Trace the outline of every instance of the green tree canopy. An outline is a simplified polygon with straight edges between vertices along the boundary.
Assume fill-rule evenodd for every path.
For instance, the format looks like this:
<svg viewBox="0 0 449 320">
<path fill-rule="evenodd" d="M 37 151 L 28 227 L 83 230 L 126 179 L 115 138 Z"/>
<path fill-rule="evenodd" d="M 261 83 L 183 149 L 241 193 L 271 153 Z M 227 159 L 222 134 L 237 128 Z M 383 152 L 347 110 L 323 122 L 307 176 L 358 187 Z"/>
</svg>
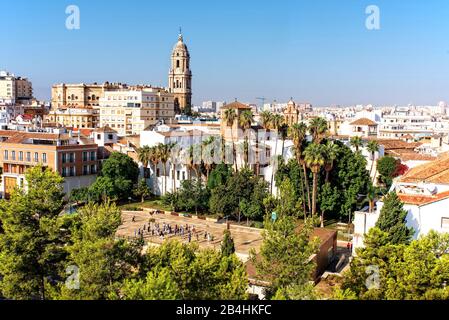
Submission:
<svg viewBox="0 0 449 320">
<path fill-rule="evenodd" d="M 49 169 L 38 166 L 27 170 L 25 177 L 27 184 L 27 190 L 17 189 L 13 192 L 9 201 L 1 200 L 0 205 L 0 219 L 4 233 L 0 233 L 0 291 L 4 297 L 11 299 L 46 299 L 48 289 L 52 282 L 60 280 L 63 273 L 63 264 L 66 254 L 63 245 L 69 235 L 67 229 L 69 221 L 59 215 L 63 207 L 63 197 L 62 188 L 63 178 Z"/>
<path fill-rule="evenodd" d="M 103 162 L 102 168 L 98 178 L 91 186 L 89 190 L 95 199 L 98 200 L 107 197 L 113 199 L 125 199 L 133 195 L 133 187 L 138 181 L 139 171 L 138 166 L 133 159 L 126 155 L 118 152 L 113 152 L 107 160 Z"/>
<path fill-rule="evenodd" d="M 352 260 L 349 271 L 346 275 L 341 289 L 354 294 L 359 299 L 382 300 L 420 300 L 449 299 L 449 288 L 445 285 L 449 280 L 449 235 L 445 233 L 439 234 L 433 231 L 417 240 L 413 240 L 409 245 L 401 244 L 392 244 L 389 240 L 389 234 L 377 228 L 371 228 L 365 238 L 365 248 L 357 249 L 357 256 Z"/>
<path fill-rule="evenodd" d="M 255 266 L 258 278 L 270 283 L 266 293 L 268 298 L 276 297 L 293 298 L 288 294 L 294 292 L 297 299 L 299 292 L 310 293 L 310 283 L 315 265 L 314 261 L 309 258 L 318 251 L 318 240 L 311 241 L 310 238 L 313 228 L 310 223 L 298 228 L 295 218 L 288 216 L 280 215 L 277 220 L 273 223 L 268 216 L 265 221 L 265 229 L 263 233 L 263 243 L 258 254 L 253 250 L 250 255 L 250 260 Z"/>
</svg>

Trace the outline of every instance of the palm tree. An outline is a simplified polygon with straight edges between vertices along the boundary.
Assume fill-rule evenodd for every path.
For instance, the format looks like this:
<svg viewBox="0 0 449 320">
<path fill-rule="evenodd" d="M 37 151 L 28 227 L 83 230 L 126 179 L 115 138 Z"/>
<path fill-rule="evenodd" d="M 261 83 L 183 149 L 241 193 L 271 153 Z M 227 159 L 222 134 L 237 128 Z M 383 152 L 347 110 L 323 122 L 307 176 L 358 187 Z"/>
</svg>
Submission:
<svg viewBox="0 0 449 320">
<path fill-rule="evenodd" d="M 363 143 L 361 137 L 357 136 L 353 137 L 351 137 L 350 141 L 350 145 L 356 149 L 356 152 L 358 152 L 360 147 L 362 147 Z"/>
<path fill-rule="evenodd" d="M 186 160 L 186 165 L 188 172 L 188 179 L 191 180 L 192 178 L 191 171 L 194 170 L 197 178 L 199 177 L 198 172 L 198 163 L 195 162 L 195 156 L 196 146 L 198 145 L 192 145 L 187 149 Z"/>
<path fill-rule="evenodd" d="M 310 122 L 309 127 L 309 131 L 312 136 L 313 140 L 314 143 L 318 144 L 322 143 L 321 142 L 328 130 L 328 126 L 327 122 L 324 118 L 320 117 L 316 117 L 318 118 L 313 118 Z"/>
<path fill-rule="evenodd" d="M 316 215 L 316 200 L 317 194 L 318 174 L 321 168 L 325 163 L 324 146 L 320 144 L 312 143 L 305 149 L 304 154 L 304 158 L 307 165 L 311 170 L 313 174 L 313 180 L 312 203 L 312 216 Z"/>
<path fill-rule="evenodd" d="M 375 153 L 379 151 L 379 143 L 375 140 L 370 140 L 367 145 L 367 149 L 371 154 L 371 161 L 370 176 L 371 176 L 374 164 L 375 157 Z M 373 180 L 374 182 L 375 176 L 375 175 L 374 175 Z"/>
<path fill-rule="evenodd" d="M 378 188 L 374 186 L 370 183 L 368 187 L 367 198 L 369 202 L 369 213 L 372 213 L 374 209 L 374 204 L 377 193 L 378 195 L 379 190 Z"/>
<path fill-rule="evenodd" d="M 235 167 L 235 171 L 238 171 L 237 166 L 236 158 L 234 141 L 233 130 L 232 128 L 234 124 L 234 122 L 237 118 L 237 114 L 235 110 L 236 109 L 226 109 L 224 113 L 224 119 L 223 119 L 226 123 L 227 126 L 231 127 L 231 135 L 233 154 L 233 160 Z"/>
<path fill-rule="evenodd" d="M 173 189 L 172 188 L 173 193 L 176 192 L 176 176 L 177 172 L 176 170 L 176 166 L 179 160 L 180 153 L 180 149 L 178 148 L 176 143 L 171 143 L 170 145 L 169 143 L 170 151 L 170 161 L 172 165 Z"/>
<path fill-rule="evenodd" d="M 157 178 L 157 166 L 160 160 L 159 149 L 157 146 L 151 146 L 149 150 L 149 160 L 152 165 L 153 163 L 154 168 L 153 175 L 154 173 L 153 187 L 153 191 L 155 194 L 155 187 L 154 183 L 156 182 Z"/>
<path fill-rule="evenodd" d="M 215 143 L 215 137 L 211 136 L 209 138 L 204 141 L 203 140 L 202 147 L 206 148 L 207 152 L 204 156 L 203 159 L 203 163 L 206 170 L 206 184 L 208 180 L 211 169 L 212 170 L 214 155 L 214 146 L 210 151 L 209 148 L 210 145 Z"/>
<path fill-rule="evenodd" d="M 279 129 L 279 133 L 281 137 L 282 141 L 282 149 L 281 147 L 282 154 L 282 158 L 284 158 L 284 154 L 285 140 L 287 139 L 288 135 L 289 127 L 287 123 L 283 123 Z"/>
<path fill-rule="evenodd" d="M 140 148 L 137 148 L 136 152 L 137 152 L 138 161 L 141 163 L 142 163 L 143 167 L 144 178 L 147 178 L 147 168 L 149 164 L 150 160 L 149 158 L 150 156 L 150 147 L 147 145 L 144 146 Z"/>
<path fill-rule="evenodd" d="M 337 155 L 339 150 L 338 146 L 334 143 L 330 141 L 329 140 L 325 146 L 325 163 L 324 168 L 326 172 L 325 182 L 329 182 L 329 174 L 333 168 L 335 159 L 337 158 Z"/>
<path fill-rule="evenodd" d="M 289 134 L 292 139 L 294 144 L 295 154 L 298 165 L 302 166 L 304 179 L 303 181 L 307 194 L 307 201 L 309 213 L 311 210 L 311 202 L 309 186 L 307 172 L 306 164 L 304 160 L 303 153 L 303 146 L 305 145 L 305 141 L 307 134 L 307 127 L 305 123 L 301 122 L 302 123 L 297 123 L 292 125 L 289 129 Z M 304 207 L 304 215 L 306 216 L 306 211 Z M 305 199 L 303 201 L 305 207 Z M 302 197 L 304 198 L 304 192 Z"/>
<path fill-rule="evenodd" d="M 265 150 L 267 132 L 270 128 L 271 124 L 271 120 L 273 115 L 270 111 L 264 111 L 260 113 L 260 125 L 264 128 L 265 132 L 264 137 L 264 141 L 263 145 Z M 260 171 L 260 167 L 259 154 L 257 154 L 256 159 L 257 162 L 256 167 L 256 174 L 259 175 Z M 259 152 L 259 149 L 257 144 L 256 149 L 256 151 Z"/>
<path fill-rule="evenodd" d="M 245 132 L 244 153 L 244 158 L 245 166 L 249 165 L 248 164 L 248 154 L 250 144 L 248 138 L 249 130 L 251 127 L 252 123 L 254 120 L 254 116 L 251 110 L 244 110 L 240 115 L 239 120 L 238 118 L 239 124 L 243 129 Z"/>
<path fill-rule="evenodd" d="M 162 163 L 163 167 L 164 183 L 164 193 L 163 193 L 165 196 L 167 189 L 167 176 L 166 171 L 167 163 L 170 157 L 170 153 L 171 145 L 169 144 L 165 144 L 161 143 L 157 145 L 158 150 L 159 158 Z"/>
<path fill-rule="evenodd" d="M 278 114 L 274 114 L 271 119 L 271 128 L 277 131 L 275 144 L 274 155 L 277 160 L 277 155 L 278 137 L 280 128 L 284 122 L 284 118 L 282 115 Z M 275 166 L 273 164 L 272 168 L 272 172 L 270 188 L 270 192 L 272 193 L 273 187 L 275 170 Z"/>
</svg>

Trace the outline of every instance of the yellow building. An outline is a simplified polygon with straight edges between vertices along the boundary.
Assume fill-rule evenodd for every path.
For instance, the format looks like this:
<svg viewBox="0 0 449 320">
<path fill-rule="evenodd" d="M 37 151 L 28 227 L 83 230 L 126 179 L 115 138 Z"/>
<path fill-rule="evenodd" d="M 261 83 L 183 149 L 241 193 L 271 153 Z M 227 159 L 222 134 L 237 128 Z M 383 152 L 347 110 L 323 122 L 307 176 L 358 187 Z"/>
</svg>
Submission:
<svg viewBox="0 0 449 320">
<path fill-rule="evenodd" d="M 78 84 L 58 84 L 52 86 L 52 96 L 51 100 L 52 104 L 52 109 L 56 109 L 62 107 L 94 107 L 99 105 L 99 99 L 104 96 L 105 91 L 110 90 L 118 89 L 122 87 L 122 84 L 117 84 L 105 82 L 104 84 L 83 84 L 85 83 Z"/>
<path fill-rule="evenodd" d="M 107 126 L 106 125 L 117 131 L 119 136 L 135 135 L 139 134 L 149 126 L 157 124 L 158 122 L 169 123 L 173 121 L 175 115 L 174 108 L 174 95 L 163 88 L 143 87 L 131 87 L 127 90 L 106 91 L 104 98 L 100 98 L 99 115 L 99 127 Z"/>
<path fill-rule="evenodd" d="M 45 118 L 45 123 L 55 123 L 60 124 L 64 126 L 78 128 L 93 128 L 97 127 L 98 122 L 98 118 L 99 111 L 90 107 L 78 107 L 74 108 L 62 107 L 57 109 L 51 110 L 49 114 Z"/>
</svg>

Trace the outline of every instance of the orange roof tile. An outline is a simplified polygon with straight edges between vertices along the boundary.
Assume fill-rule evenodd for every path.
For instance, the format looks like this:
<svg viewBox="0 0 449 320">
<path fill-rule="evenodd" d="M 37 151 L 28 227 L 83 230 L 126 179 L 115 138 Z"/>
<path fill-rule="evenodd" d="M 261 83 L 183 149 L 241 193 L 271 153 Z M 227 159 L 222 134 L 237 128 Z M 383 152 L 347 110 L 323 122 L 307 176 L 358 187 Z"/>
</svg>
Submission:
<svg viewBox="0 0 449 320">
<path fill-rule="evenodd" d="M 445 199 L 449 198 L 449 191 L 446 191 L 432 196 L 420 195 L 413 195 L 398 193 L 398 196 L 401 201 L 406 204 L 409 204 L 421 206 L 436 202 Z"/>
<path fill-rule="evenodd" d="M 251 107 L 245 104 L 241 103 L 237 101 L 227 104 L 220 109 L 251 109 Z"/>
<path fill-rule="evenodd" d="M 357 120 L 356 120 L 349 124 L 354 125 L 371 126 L 375 126 L 379 125 L 375 122 L 367 118 L 361 118 Z"/>
<path fill-rule="evenodd" d="M 399 181 L 404 182 L 413 183 L 420 182 L 424 182 L 442 184 L 449 184 L 449 153 L 446 153 L 441 156 L 435 160 L 425 164 L 423 164 L 409 170 L 406 174 L 401 177 Z"/>
</svg>

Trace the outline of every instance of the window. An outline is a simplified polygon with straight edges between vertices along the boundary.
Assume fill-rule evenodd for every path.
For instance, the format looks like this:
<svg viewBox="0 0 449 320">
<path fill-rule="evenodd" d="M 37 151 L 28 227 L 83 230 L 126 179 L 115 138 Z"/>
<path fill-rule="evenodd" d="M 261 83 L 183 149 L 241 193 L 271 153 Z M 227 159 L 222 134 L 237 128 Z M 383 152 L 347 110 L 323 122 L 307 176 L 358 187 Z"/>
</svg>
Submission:
<svg viewBox="0 0 449 320">
<path fill-rule="evenodd" d="M 89 174 L 89 170 L 87 169 L 90 168 L 86 165 L 84 165 L 83 168 L 83 175 L 88 175 Z"/>
<path fill-rule="evenodd" d="M 88 161 L 88 152 L 84 151 L 86 152 L 83 152 L 83 161 Z"/>
<path fill-rule="evenodd" d="M 21 150 L 19 153 L 19 161 L 23 161 L 23 153 Z"/>
<path fill-rule="evenodd" d="M 66 169 L 68 168 L 64 167 L 62 169 L 62 177 L 66 177 L 67 175 L 67 170 Z"/>
<path fill-rule="evenodd" d="M 26 161 L 29 162 L 31 161 L 31 152 L 27 152 L 26 155 Z"/>
<path fill-rule="evenodd" d="M 34 161 L 37 162 L 39 161 L 38 153 L 36 151 L 34 154 Z"/>
<path fill-rule="evenodd" d="M 90 173 L 92 174 L 96 174 L 97 170 L 96 172 L 96 165 L 91 165 L 90 168 Z"/>
<path fill-rule="evenodd" d="M 441 228 L 444 230 L 449 230 L 449 218 L 447 217 L 442 217 L 441 220 Z"/>
<path fill-rule="evenodd" d="M 11 155 L 12 160 L 15 160 L 15 151 L 13 151 L 12 150 Z"/>
<path fill-rule="evenodd" d="M 101 138 L 101 134 L 97 134 L 97 140 L 100 140 Z"/>
<path fill-rule="evenodd" d="M 181 61 L 177 60 L 176 65 L 177 69 L 178 68 L 180 67 L 180 62 Z"/>
<path fill-rule="evenodd" d="M 185 171 L 183 171 L 182 174 L 182 180 L 186 180 L 185 173 Z"/>
<path fill-rule="evenodd" d="M 70 176 L 75 176 L 75 167 L 70 167 Z"/>
<path fill-rule="evenodd" d="M 5 150 L 4 153 L 4 159 L 7 160 L 8 160 L 8 150 Z"/>
<path fill-rule="evenodd" d="M 42 155 L 42 161 L 43 163 L 47 163 L 47 155 L 48 154 L 44 153 Z"/>
<path fill-rule="evenodd" d="M 91 161 L 95 161 L 96 159 L 96 153 L 97 152 L 94 151 L 90 152 L 90 159 Z"/>
<path fill-rule="evenodd" d="M 113 139 L 113 134 L 108 134 L 108 139 L 111 140 Z"/>
<path fill-rule="evenodd" d="M 68 154 L 70 155 L 70 161 L 68 162 L 73 163 L 75 160 L 75 154 L 73 153 Z"/>
<path fill-rule="evenodd" d="M 68 154 L 64 153 L 62 155 L 62 163 L 66 163 L 67 161 L 67 155 Z"/>
</svg>

